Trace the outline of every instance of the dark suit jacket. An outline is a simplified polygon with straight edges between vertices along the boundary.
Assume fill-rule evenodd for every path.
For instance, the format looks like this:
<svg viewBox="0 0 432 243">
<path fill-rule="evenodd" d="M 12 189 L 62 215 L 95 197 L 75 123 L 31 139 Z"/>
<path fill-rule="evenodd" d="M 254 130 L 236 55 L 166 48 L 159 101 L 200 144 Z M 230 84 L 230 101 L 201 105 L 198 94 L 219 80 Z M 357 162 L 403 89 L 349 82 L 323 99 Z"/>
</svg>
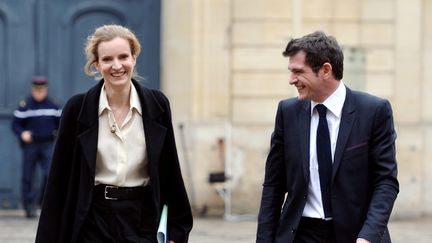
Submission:
<svg viewBox="0 0 432 243">
<path fill-rule="evenodd" d="M 353 91 L 347 89 L 346 98 L 343 108 L 334 159 L 331 185 L 333 216 L 337 242 L 344 243 L 355 242 L 357 237 L 364 238 L 374 243 L 381 242 L 390 242 L 387 225 L 393 205 L 399 190 L 397 178 L 397 168 L 395 156 L 395 134 L 391 107 L 388 101 L 360 92 Z M 302 215 L 308 195 L 309 170 L 310 122 L 310 101 L 301 101 L 296 98 L 280 101 L 276 117 L 275 126 L 271 141 L 271 148 L 266 163 L 261 205 L 258 219 L 257 242 L 262 243 L 282 242 L 287 243 L 292 242 Z M 285 192 L 287 196 L 284 203 Z"/>
<path fill-rule="evenodd" d="M 53 154 L 51 171 L 46 189 L 35 242 L 42 243 L 57 243 L 76 242 L 79 233 L 90 207 L 94 185 L 96 159 L 98 135 L 98 110 L 100 93 L 103 81 L 101 81 L 86 93 L 73 96 L 67 103 L 63 109 L 58 136 Z M 142 105 L 142 113 L 149 164 L 149 173 L 154 205 L 157 215 L 155 219 L 155 224 L 159 223 L 160 213 L 164 204 L 168 204 L 169 209 L 168 218 L 168 229 L 170 238 L 177 243 L 187 242 L 189 233 L 192 227 L 192 215 L 180 170 L 171 118 L 171 114 L 168 99 L 159 91 L 146 89 L 133 80 L 133 84 L 136 88 Z"/>
</svg>

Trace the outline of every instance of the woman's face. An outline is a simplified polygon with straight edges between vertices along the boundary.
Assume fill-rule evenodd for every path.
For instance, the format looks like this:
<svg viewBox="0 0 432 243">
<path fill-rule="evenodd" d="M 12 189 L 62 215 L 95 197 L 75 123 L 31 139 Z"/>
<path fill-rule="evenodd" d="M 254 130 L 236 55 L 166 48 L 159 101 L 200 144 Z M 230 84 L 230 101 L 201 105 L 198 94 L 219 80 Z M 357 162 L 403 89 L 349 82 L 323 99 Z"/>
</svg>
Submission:
<svg viewBox="0 0 432 243">
<path fill-rule="evenodd" d="M 98 47 L 97 51 L 99 57 L 96 63 L 96 68 L 101 74 L 105 81 L 105 85 L 111 88 L 118 88 L 122 86 L 128 85 L 132 77 L 133 72 L 136 62 L 136 58 L 132 55 L 129 43 L 127 40 L 119 37 L 117 37 L 109 41 L 101 42 Z"/>
</svg>

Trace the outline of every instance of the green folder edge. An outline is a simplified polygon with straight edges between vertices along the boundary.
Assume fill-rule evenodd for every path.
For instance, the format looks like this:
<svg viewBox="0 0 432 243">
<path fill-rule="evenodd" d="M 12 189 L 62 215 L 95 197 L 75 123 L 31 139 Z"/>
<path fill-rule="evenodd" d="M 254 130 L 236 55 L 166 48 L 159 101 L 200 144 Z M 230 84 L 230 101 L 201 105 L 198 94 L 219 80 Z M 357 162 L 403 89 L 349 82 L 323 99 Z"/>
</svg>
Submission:
<svg viewBox="0 0 432 243">
<path fill-rule="evenodd" d="M 168 206 L 166 205 L 164 205 L 162 211 L 158 228 L 157 235 L 157 239 L 158 243 L 167 243 L 167 224 L 168 210 Z"/>
</svg>

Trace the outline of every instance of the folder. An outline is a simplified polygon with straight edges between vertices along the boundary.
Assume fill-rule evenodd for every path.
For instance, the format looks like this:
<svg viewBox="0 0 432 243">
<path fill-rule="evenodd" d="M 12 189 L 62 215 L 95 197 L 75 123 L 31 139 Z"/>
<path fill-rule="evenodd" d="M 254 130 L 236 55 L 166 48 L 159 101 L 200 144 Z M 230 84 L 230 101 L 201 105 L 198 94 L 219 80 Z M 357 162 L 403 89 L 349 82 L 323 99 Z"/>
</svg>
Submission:
<svg viewBox="0 0 432 243">
<path fill-rule="evenodd" d="M 157 235 L 157 239 L 158 243 L 167 243 L 168 239 L 167 230 L 168 206 L 166 205 L 164 205 L 162 211 L 158 228 Z"/>
</svg>

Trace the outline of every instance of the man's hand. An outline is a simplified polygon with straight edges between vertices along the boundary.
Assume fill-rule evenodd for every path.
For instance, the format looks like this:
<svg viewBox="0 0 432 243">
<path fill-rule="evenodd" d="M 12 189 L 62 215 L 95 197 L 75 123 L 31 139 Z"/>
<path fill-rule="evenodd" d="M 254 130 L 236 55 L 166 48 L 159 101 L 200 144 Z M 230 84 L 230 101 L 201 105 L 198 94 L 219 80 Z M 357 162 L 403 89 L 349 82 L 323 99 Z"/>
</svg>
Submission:
<svg viewBox="0 0 432 243">
<path fill-rule="evenodd" d="M 371 242 L 365 239 L 359 238 L 358 238 L 356 242 L 357 243 L 371 243 Z"/>
<path fill-rule="evenodd" d="M 27 130 L 21 133 L 21 137 L 22 141 L 26 142 L 24 143 L 28 143 L 32 142 L 32 135 L 30 131 Z"/>
<path fill-rule="evenodd" d="M 168 243 L 176 243 L 173 241 L 169 240 Z"/>
</svg>

